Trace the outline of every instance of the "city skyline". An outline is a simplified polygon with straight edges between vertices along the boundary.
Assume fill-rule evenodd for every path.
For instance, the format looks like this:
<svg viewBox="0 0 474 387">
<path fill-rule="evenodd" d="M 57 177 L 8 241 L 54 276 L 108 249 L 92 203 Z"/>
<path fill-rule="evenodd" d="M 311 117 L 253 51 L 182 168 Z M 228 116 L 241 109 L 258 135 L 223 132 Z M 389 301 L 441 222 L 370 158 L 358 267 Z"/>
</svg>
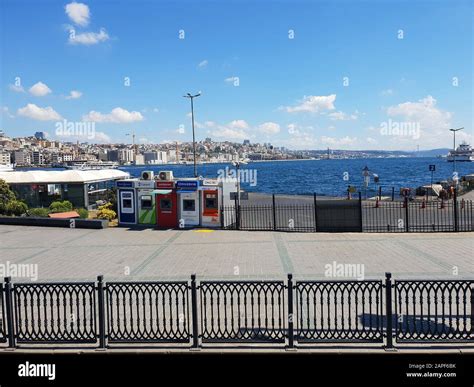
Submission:
<svg viewBox="0 0 474 387">
<path fill-rule="evenodd" d="M 28 4 L 29 12 L 25 15 L 20 4 L 5 0 L 2 4 L 2 17 L 1 128 L 12 137 L 28 136 L 37 131 L 46 132 L 50 138 L 63 141 L 131 143 L 130 133 L 135 132 L 137 143 L 191 142 L 190 102 L 181 97 L 188 92 L 203 92 L 195 102 L 197 141 L 209 137 L 216 141 L 271 143 L 291 149 L 367 149 L 408 150 L 452 147 L 452 136 L 448 128 L 466 127 L 457 136 L 457 142 L 472 142 L 472 37 L 471 22 L 472 6 L 467 0 L 444 4 L 435 2 L 407 4 L 360 2 L 354 4 L 318 2 L 265 2 L 254 4 L 238 1 L 226 6 L 213 3 L 193 3 L 141 2 L 134 6 L 116 2 L 52 2 Z M 57 135 L 58 126 L 65 122 L 79 127 L 82 123 L 93 123 L 95 137 Z"/>
</svg>

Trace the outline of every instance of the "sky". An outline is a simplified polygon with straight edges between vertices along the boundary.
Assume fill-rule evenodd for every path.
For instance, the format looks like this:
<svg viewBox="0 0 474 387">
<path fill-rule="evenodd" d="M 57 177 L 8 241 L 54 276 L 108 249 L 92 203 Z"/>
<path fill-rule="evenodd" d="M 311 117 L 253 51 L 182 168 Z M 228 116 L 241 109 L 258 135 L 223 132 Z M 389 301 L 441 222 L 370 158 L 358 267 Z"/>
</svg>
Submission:
<svg viewBox="0 0 474 387">
<path fill-rule="evenodd" d="M 465 127 L 457 135 L 457 141 L 473 142 L 473 6 L 471 0 L 429 1 L 192 1 L 110 0 L 79 2 L 36 0 L 0 0 L 0 108 L 0 128 L 10 137 L 26 136 L 42 130 L 52 139 L 98 143 L 131 143 L 134 132 L 137 144 L 192 140 L 190 100 L 182 97 L 187 93 L 202 93 L 194 101 L 196 138 L 241 142 L 245 139 L 295 149 L 368 149 L 409 150 L 453 147 L 451 128 Z"/>
</svg>

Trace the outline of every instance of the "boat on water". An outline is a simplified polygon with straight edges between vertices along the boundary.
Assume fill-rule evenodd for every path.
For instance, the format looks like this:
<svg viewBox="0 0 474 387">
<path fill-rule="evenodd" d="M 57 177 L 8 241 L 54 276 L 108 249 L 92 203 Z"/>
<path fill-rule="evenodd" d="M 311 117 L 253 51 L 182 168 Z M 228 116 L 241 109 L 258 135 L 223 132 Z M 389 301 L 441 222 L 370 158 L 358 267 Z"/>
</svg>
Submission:
<svg viewBox="0 0 474 387">
<path fill-rule="evenodd" d="M 65 166 L 66 169 L 79 170 L 92 170 L 111 169 L 115 169 L 119 167 L 119 164 L 116 162 L 103 162 L 99 161 L 97 162 L 93 162 L 87 161 L 89 162 L 76 162 L 69 165 Z"/>
<path fill-rule="evenodd" d="M 0 165 L 0 172 L 10 172 L 14 171 L 14 165 L 12 164 L 6 164 L 4 165 Z"/>
<path fill-rule="evenodd" d="M 470 162 L 474 161 L 474 151 L 471 146 L 465 142 L 464 142 L 459 145 L 459 147 L 455 150 L 450 151 L 447 157 L 447 161 L 450 162 L 462 162 L 467 161 L 465 162 Z"/>
</svg>

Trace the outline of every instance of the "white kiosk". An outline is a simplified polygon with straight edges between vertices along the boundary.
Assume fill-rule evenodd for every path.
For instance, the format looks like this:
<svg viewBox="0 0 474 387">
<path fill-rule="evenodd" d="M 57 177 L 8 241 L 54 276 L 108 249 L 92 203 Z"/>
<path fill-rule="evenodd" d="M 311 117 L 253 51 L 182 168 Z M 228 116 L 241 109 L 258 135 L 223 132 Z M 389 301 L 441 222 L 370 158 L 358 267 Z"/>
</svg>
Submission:
<svg viewBox="0 0 474 387">
<path fill-rule="evenodd" d="M 198 192 L 199 183 L 199 179 L 183 179 L 175 181 L 175 185 L 178 201 L 178 227 L 181 228 L 199 226 L 200 222 L 200 213 L 199 190 Z"/>
</svg>

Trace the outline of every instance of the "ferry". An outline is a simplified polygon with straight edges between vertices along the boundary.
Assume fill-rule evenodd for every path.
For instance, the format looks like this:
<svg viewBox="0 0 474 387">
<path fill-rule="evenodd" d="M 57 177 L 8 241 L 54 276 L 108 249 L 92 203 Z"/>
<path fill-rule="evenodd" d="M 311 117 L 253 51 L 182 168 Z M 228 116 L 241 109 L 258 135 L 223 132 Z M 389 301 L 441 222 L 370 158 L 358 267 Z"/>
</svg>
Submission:
<svg viewBox="0 0 474 387">
<path fill-rule="evenodd" d="M 474 161 L 474 151 L 471 146 L 465 142 L 462 142 L 456 150 L 452 151 L 450 151 L 447 157 L 447 161 L 450 162 L 456 161 L 457 162 L 470 162 Z"/>
<path fill-rule="evenodd" d="M 0 172 L 10 172 L 14 171 L 15 166 L 14 165 L 14 164 L 5 164 L 0 165 Z"/>
<path fill-rule="evenodd" d="M 110 169 L 114 169 L 118 168 L 119 164 L 116 162 L 100 162 L 102 161 L 94 162 L 89 161 L 85 162 L 78 162 L 72 163 L 72 164 L 65 167 L 65 168 L 75 170 L 93 170 Z"/>
</svg>

